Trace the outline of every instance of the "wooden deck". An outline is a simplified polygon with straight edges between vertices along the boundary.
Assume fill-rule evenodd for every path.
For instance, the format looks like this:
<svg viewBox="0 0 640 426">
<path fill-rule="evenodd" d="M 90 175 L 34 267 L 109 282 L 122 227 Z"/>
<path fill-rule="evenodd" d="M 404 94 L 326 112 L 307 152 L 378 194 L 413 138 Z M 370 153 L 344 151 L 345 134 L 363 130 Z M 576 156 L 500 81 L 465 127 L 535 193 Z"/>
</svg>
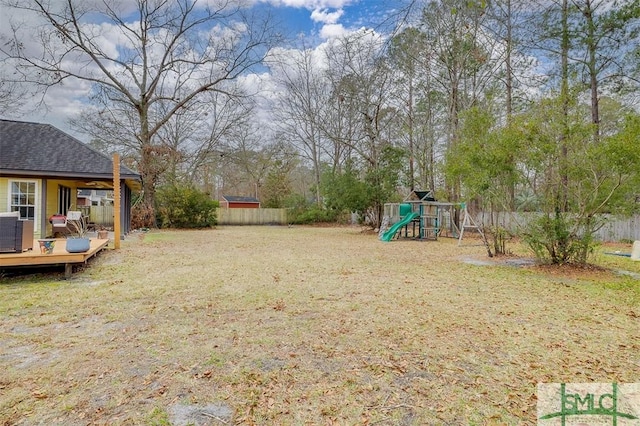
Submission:
<svg viewBox="0 0 640 426">
<path fill-rule="evenodd" d="M 34 249 L 20 253 L 0 253 L 0 268 L 7 267 L 22 267 L 52 265 L 65 265 L 65 277 L 70 277 L 72 272 L 72 265 L 84 263 L 89 259 L 94 256 L 108 245 L 110 239 L 90 239 L 90 247 L 89 251 L 82 253 L 68 253 L 65 249 L 65 239 L 57 239 L 52 254 L 41 254 L 38 241 L 34 240 Z"/>
</svg>

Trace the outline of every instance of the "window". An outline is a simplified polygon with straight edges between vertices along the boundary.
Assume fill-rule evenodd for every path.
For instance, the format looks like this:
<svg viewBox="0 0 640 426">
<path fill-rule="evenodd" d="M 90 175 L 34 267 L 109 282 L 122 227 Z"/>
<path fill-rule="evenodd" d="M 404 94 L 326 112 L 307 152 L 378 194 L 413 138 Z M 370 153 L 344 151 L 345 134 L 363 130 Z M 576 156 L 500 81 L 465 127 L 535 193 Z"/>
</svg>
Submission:
<svg viewBox="0 0 640 426">
<path fill-rule="evenodd" d="M 64 215 L 66 215 L 68 210 L 71 205 L 71 188 L 65 186 L 59 185 L 58 190 L 58 208 L 57 213 Z"/>
<path fill-rule="evenodd" d="M 21 219 L 35 220 L 36 194 L 36 181 L 11 181 L 10 184 L 11 189 L 10 192 L 10 211 L 19 211 Z"/>
</svg>

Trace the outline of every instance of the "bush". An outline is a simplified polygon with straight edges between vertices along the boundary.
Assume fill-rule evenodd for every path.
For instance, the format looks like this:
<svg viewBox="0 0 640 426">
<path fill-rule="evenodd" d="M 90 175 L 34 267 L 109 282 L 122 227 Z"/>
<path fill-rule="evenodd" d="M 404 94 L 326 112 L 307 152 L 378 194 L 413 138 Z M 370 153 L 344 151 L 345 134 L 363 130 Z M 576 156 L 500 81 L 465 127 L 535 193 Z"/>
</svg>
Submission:
<svg viewBox="0 0 640 426">
<path fill-rule="evenodd" d="M 296 224 L 306 224 L 319 223 L 336 222 L 338 216 L 336 211 L 334 210 L 323 209 L 315 205 L 306 209 L 298 211 L 294 210 L 289 213 L 289 222 Z"/>
<path fill-rule="evenodd" d="M 209 195 L 192 187 L 167 186 L 159 189 L 156 194 L 156 202 L 157 222 L 160 228 L 203 228 L 215 226 L 217 222 L 216 208 L 220 205 L 218 202 L 210 199 Z"/>
<path fill-rule="evenodd" d="M 131 228 L 134 229 L 151 228 L 155 227 L 155 214 L 154 210 L 146 204 L 141 201 L 143 200 L 138 199 L 133 206 L 131 212 Z"/>
<path fill-rule="evenodd" d="M 306 199 L 305 197 L 299 194 L 292 194 L 284 200 L 284 205 L 288 210 L 287 215 L 289 223 L 294 224 L 308 224 L 325 222 L 335 222 L 337 217 L 335 212 L 320 207 L 315 201 Z"/>
<path fill-rule="evenodd" d="M 537 259 L 545 263 L 558 264 L 574 263 L 585 264 L 597 245 L 593 237 L 596 225 L 592 218 L 573 218 L 567 214 L 563 214 L 557 211 L 554 216 L 546 215 L 531 223 L 524 235 L 524 240 L 534 253 Z"/>
</svg>

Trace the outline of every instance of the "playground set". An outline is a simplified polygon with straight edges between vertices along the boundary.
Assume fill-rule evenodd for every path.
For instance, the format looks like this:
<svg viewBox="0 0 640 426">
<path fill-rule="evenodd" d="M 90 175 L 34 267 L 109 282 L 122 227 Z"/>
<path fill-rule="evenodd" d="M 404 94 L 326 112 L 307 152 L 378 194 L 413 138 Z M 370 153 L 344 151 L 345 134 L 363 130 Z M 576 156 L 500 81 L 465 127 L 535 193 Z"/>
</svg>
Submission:
<svg viewBox="0 0 640 426">
<path fill-rule="evenodd" d="M 433 196 L 431 191 L 421 191 L 413 190 L 402 203 L 385 203 L 383 220 L 380 228 L 379 237 L 381 241 L 388 242 L 401 237 L 419 240 L 436 240 L 440 237 L 458 238 L 461 243 L 465 229 L 475 229 L 482 235 L 482 231 L 468 212 L 465 203 L 456 203 L 438 202 Z M 456 225 L 456 219 L 461 219 L 460 226 Z"/>
</svg>

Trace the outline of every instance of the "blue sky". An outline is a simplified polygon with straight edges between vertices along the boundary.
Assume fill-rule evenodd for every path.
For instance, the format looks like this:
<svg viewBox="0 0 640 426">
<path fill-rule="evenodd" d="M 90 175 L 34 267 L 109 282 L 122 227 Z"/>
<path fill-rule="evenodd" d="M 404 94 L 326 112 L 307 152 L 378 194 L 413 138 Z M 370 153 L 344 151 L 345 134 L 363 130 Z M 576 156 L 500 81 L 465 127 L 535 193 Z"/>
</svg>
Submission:
<svg viewBox="0 0 640 426">
<path fill-rule="evenodd" d="M 364 27 L 375 28 L 391 13 L 405 1 L 399 0 L 269 0 L 265 0 L 286 27 L 286 34 L 295 35 L 302 33 L 312 38 L 325 39 Z"/>
<path fill-rule="evenodd" d="M 334 37 L 338 37 L 363 28 L 374 29 L 378 32 L 387 32 L 379 25 L 394 11 L 409 0 L 243 0 L 254 3 L 255 8 L 270 8 L 282 25 L 282 34 L 291 40 L 303 35 L 305 47 L 315 47 Z M 35 109 L 29 109 L 26 114 L 14 118 L 51 124 L 73 134 L 67 121 L 83 109 L 89 86 L 85 83 L 78 85 L 64 85 L 50 88 L 45 97 L 45 104 L 35 105 Z M 9 10 L 1 10 L 5 7 L 0 5 L 0 27 L 8 28 Z M 124 7 L 136 5 L 130 0 L 125 0 L 121 3 Z M 53 4 L 61 5 L 63 0 L 51 0 Z M 218 0 L 197 0 L 201 2 L 214 2 Z M 93 0 L 74 0 L 80 3 Z M 28 19 L 25 17 L 17 16 L 21 19 Z"/>
</svg>

